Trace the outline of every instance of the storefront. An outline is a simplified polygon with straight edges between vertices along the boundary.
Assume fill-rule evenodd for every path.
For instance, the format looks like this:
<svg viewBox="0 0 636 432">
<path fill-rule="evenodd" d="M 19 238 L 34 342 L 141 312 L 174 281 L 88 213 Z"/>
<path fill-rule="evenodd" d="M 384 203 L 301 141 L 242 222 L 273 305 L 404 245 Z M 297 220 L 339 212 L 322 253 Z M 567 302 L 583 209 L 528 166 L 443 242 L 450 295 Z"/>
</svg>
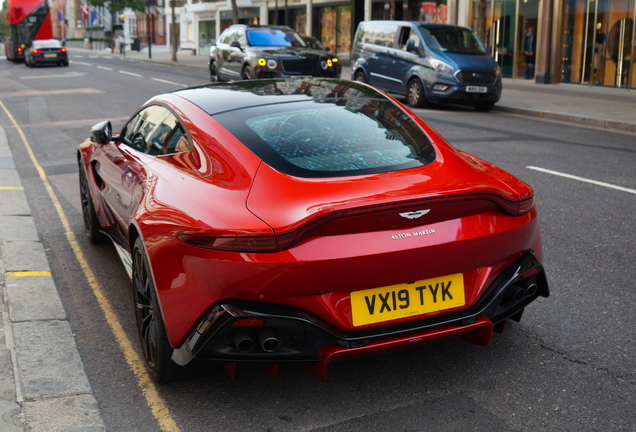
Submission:
<svg viewBox="0 0 636 432">
<path fill-rule="evenodd" d="M 320 40 L 323 45 L 342 60 L 347 61 L 350 56 L 352 35 L 351 34 L 351 4 L 341 5 L 314 7 L 313 12 L 313 36 Z"/>
<path fill-rule="evenodd" d="M 636 83 L 636 74 L 633 63 L 636 42 L 634 29 L 636 17 L 636 0 L 562 0 L 562 18 L 563 22 L 562 43 L 562 57 L 560 82 L 612 86 L 622 88 L 634 87 Z"/>
<path fill-rule="evenodd" d="M 215 44 L 216 40 L 216 21 L 213 16 L 208 18 L 204 18 L 199 20 L 198 25 L 198 54 L 203 55 L 209 55 L 209 51 L 211 46 Z"/>
<path fill-rule="evenodd" d="M 518 78 L 535 79 L 535 68 L 538 46 L 539 24 L 538 19 L 541 0 L 499 0 L 495 1 L 487 0 L 486 5 L 486 43 L 489 50 L 502 69 L 503 78 Z M 471 27 L 477 31 L 478 13 L 478 0 L 473 0 L 471 11 Z"/>
</svg>

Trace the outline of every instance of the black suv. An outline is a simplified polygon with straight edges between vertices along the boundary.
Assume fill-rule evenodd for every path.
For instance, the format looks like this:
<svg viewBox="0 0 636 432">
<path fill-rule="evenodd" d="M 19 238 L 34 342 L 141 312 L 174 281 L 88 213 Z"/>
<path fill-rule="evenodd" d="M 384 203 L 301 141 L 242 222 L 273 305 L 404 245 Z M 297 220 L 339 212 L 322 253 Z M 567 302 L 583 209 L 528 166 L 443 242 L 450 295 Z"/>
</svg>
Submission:
<svg viewBox="0 0 636 432">
<path fill-rule="evenodd" d="M 325 51 L 310 48 L 298 34 L 290 28 L 285 26 L 251 26 L 238 24 L 230 26 L 220 36 L 215 46 L 210 47 L 210 57 L 209 66 L 211 81 L 218 81 L 242 79 L 271 78 L 284 78 L 298 76 L 331 77 L 339 77 L 338 59 L 334 56 Z"/>
</svg>

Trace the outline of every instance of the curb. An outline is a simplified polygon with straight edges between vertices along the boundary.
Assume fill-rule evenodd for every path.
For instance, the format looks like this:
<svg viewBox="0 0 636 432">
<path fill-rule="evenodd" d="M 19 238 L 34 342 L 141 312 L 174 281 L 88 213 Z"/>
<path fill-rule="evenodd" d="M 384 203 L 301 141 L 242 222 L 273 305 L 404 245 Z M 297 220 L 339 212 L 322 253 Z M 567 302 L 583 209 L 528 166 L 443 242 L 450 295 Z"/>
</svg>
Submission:
<svg viewBox="0 0 636 432">
<path fill-rule="evenodd" d="M 507 113 L 516 114 L 528 117 L 540 118 L 593 127 L 617 131 L 636 133 L 636 124 L 616 122 L 612 121 L 573 115 L 566 114 L 555 112 L 524 108 L 510 107 L 496 105 L 492 110 Z"/>
<path fill-rule="evenodd" d="M 76 430 L 107 431 L 88 379 L 67 317 L 51 274 L 45 251 L 39 237 L 7 140 L 4 129 L 0 127 L 0 287 L 3 301 L 0 307 L 2 318 L 0 326 L 5 345 L 0 347 L 0 431 L 47 431 Z"/>
</svg>

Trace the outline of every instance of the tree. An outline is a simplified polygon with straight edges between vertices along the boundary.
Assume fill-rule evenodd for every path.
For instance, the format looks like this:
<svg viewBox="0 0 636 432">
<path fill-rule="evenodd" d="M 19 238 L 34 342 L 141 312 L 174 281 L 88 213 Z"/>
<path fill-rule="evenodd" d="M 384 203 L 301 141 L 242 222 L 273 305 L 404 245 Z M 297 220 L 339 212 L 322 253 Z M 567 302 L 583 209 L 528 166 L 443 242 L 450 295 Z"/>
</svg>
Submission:
<svg viewBox="0 0 636 432">
<path fill-rule="evenodd" d="M 0 14 L 0 42 L 5 38 L 3 37 L 9 36 L 10 32 L 8 17 L 8 1 L 4 0 L 2 7 L 2 10 Z"/>
<path fill-rule="evenodd" d="M 238 10 L 236 2 L 236 0 L 231 0 L 232 5 L 233 19 L 233 24 L 237 24 L 239 23 L 238 18 Z"/>
<path fill-rule="evenodd" d="M 478 16 L 477 29 L 477 33 L 481 40 L 488 46 L 488 41 L 486 41 L 486 0 L 479 0 L 478 7 Z"/>
</svg>

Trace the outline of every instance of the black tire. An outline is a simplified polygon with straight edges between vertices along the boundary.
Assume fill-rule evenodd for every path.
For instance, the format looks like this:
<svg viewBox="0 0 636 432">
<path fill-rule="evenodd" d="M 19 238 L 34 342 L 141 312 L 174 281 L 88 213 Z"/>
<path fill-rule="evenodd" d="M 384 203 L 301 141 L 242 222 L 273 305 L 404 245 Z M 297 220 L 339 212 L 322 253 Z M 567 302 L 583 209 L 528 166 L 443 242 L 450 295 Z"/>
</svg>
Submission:
<svg viewBox="0 0 636 432">
<path fill-rule="evenodd" d="M 176 380 L 184 369 L 171 360 L 172 350 L 169 342 L 163 321 L 151 272 L 146 256 L 143 242 L 139 236 L 135 242 L 132 255 L 133 265 L 133 287 L 135 314 L 138 334 L 142 349 L 145 365 L 154 381 L 164 383 Z"/>
<path fill-rule="evenodd" d="M 367 83 L 366 75 L 365 75 L 363 71 L 359 70 L 354 74 L 354 81 L 360 82 L 363 83 Z"/>
<path fill-rule="evenodd" d="M 423 86 L 421 82 L 418 78 L 414 78 L 409 81 L 407 88 L 407 101 L 410 106 L 416 108 L 421 108 L 427 105 L 427 101 L 425 95 Z"/>
<path fill-rule="evenodd" d="M 487 112 L 491 111 L 494 106 L 495 106 L 495 102 L 488 102 L 484 103 L 476 104 L 474 106 L 477 111 L 482 112 Z"/>
<path fill-rule="evenodd" d="M 209 65 L 210 81 L 213 82 L 219 82 L 218 76 L 216 68 L 216 64 L 215 61 L 211 61 Z"/>
<path fill-rule="evenodd" d="M 63 66 L 69 66 L 69 62 L 67 61 L 63 63 Z"/>
<path fill-rule="evenodd" d="M 245 66 L 244 70 L 243 68 L 242 79 L 245 80 L 249 80 L 254 79 L 254 74 L 252 68 L 249 66 Z"/>
<path fill-rule="evenodd" d="M 79 164 L 79 175 L 80 195 L 82 207 L 82 212 L 85 228 L 86 235 L 91 243 L 98 244 L 102 243 L 106 240 L 106 236 L 100 232 L 101 227 L 94 208 L 86 175 L 85 170 L 81 161 Z"/>
</svg>

